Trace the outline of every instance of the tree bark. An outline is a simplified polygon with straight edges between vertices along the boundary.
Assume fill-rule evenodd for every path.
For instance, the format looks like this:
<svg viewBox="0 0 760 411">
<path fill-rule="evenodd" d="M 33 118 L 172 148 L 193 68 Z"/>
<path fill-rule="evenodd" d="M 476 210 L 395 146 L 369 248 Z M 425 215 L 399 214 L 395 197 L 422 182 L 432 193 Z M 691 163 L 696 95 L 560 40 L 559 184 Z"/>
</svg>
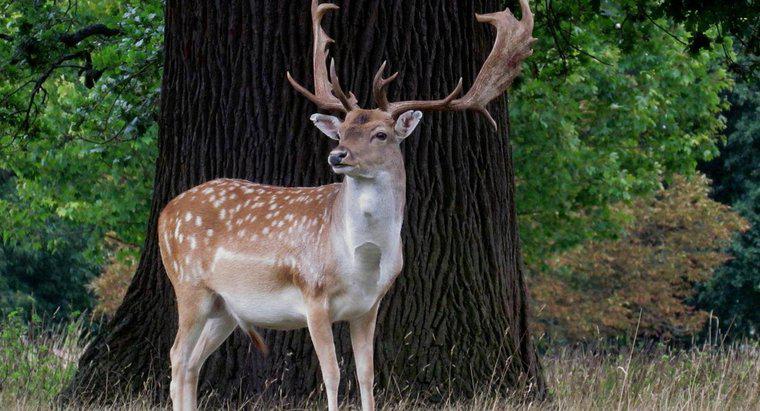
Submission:
<svg viewBox="0 0 760 411">
<path fill-rule="evenodd" d="M 67 396 L 91 399 L 148 389 L 159 401 L 168 398 L 169 351 L 176 329 L 176 310 L 173 292 L 163 270 L 156 239 L 156 223 L 160 210 L 172 197 L 202 182 L 219 177 L 235 177 L 268 184 L 312 186 L 337 181 L 325 161 L 331 145 L 307 120 L 316 108 L 293 91 L 284 77 L 287 69 L 304 84 L 311 81 L 309 1 L 261 1 L 166 2 L 165 60 L 160 123 L 159 154 L 151 213 L 143 255 L 132 284 L 115 317 L 86 350 Z M 493 132 L 487 122 L 471 113 L 427 113 L 417 133 L 403 143 L 408 179 L 406 216 L 403 231 L 405 268 L 380 308 L 375 357 L 377 389 L 390 388 L 434 402 L 450 395 L 472 395 L 483 390 L 529 389 L 531 397 L 544 395 L 544 383 L 528 329 L 526 288 L 521 267 L 506 98 L 501 98 L 491 107 L 501 131 Z M 453 88 L 461 75 L 469 85 L 491 48 L 494 32 L 474 20 L 474 13 L 499 10 L 498 0 L 337 0 L 342 9 L 325 17 L 326 31 L 338 42 L 331 47 L 344 87 L 354 90 L 364 108 L 370 106 L 372 76 L 384 59 L 401 73 L 389 98 L 442 98 Z M 205 364 L 200 381 L 201 396 L 213 391 L 219 398 L 245 400 L 256 394 L 302 399 L 321 387 L 318 364 L 306 330 L 287 332 L 265 331 L 263 335 L 272 352 L 266 359 L 253 350 L 246 336 L 237 331 Z M 337 346 L 343 360 L 342 391 L 356 386 L 346 325 L 335 325 Z"/>
</svg>

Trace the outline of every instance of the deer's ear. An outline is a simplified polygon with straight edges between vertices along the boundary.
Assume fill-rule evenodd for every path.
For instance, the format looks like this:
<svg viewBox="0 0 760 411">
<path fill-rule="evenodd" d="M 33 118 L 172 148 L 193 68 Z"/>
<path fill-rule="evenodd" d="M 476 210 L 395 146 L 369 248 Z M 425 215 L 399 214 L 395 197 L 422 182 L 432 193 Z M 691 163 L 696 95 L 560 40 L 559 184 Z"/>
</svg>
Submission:
<svg viewBox="0 0 760 411">
<path fill-rule="evenodd" d="M 405 112 L 399 116 L 396 122 L 395 127 L 395 132 L 399 138 L 403 139 L 409 136 L 415 129 L 419 123 L 422 117 L 422 113 L 419 111 L 410 111 Z"/>
<path fill-rule="evenodd" d="M 339 140 L 339 130 L 341 123 L 340 119 L 336 117 L 328 115 L 318 114 L 313 114 L 310 119 L 320 131 L 329 137 L 335 140 Z"/>
</svg>

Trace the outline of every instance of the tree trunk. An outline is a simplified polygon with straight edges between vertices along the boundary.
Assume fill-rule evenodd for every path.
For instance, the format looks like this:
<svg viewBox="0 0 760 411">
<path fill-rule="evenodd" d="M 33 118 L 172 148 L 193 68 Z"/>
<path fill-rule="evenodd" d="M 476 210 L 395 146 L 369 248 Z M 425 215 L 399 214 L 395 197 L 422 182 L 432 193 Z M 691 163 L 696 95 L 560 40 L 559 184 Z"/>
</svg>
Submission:
<svg viewBox="0 0 760 411">
<path fill-rule="evenodd" d="M 277 185 L 317 185 L 336 181 L 325 160 L 331 145 L 307 120 L 316 108 L 293 91 L 284 77 L 287 69 L 303 83 L 311 84 L 309 1 L 264 1 L 184 2 L 169 0 L 166 6 L 165 56 L 158 160 L 151 215 L 141 262 L 122 306 L 81 358 L 79 371 L 67 394 L 94 398 L 149 389 L 160 400 L 168 397 L 169 351 L 176 331 L 176 310 L 173 292 L 162 267 L 156 239 L 156 223 L 160 210 L 172 197 L 202 182 L 219 177 L 233 177 Z M 506 98 L 500 99 L 491 107 L 501 131 L 493 132 L 485 120 L 468 113 L 427 113 L 417 133 L 403 143 L 408 177 L 406 217 L 403 232 L 405 268 L 381 306 L 376 336 L 376 378 L 378 389 L 392 388 L 433 402 L 449 395 L 471 395 L 481 390 L 531 387 L 531 395 L 543 396 L 544 384 L 527 325 L 526 288 L 521 267 L 514 199 L 514 178 L 509 138 Z M 338 41 L 332 48 L 344 87 L 355 91 L 363 107 L 368 107 L 373 73 L 385 59 L 401 73 L 390 93 L 390 98 L 428 98 L 445 96 L 462 76 L 468 86 L 491 48 L 494 32 L 474 19 L 474 13 L 496 11 L 502 2 L 495 0 L 338 0 L 342 10 L 329 14 L 324 23 L 329 34 Z M 245 399 L 257 394 L 302 399 L 321 387 L 318 364 L 306 330 L 262 333 L 272 352 L 266 359 L 253 350 L 246 336 L 238 331 L 204 365 L 200 383 L 202 396 L 212 390 L 222 399 Z M 343 362 L 342 392 L 356 385 L 346 325 L 335 325 L 337 345 Z"/>
</svg>

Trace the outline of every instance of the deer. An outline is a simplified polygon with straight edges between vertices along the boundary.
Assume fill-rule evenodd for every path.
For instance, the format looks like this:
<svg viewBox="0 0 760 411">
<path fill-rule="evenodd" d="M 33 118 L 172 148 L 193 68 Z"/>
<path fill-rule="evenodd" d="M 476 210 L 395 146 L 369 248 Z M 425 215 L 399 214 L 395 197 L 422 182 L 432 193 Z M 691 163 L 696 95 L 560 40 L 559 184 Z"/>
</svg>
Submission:
<svg viewBox="0 0 760 411">
<path fill-rule="evenodd" d="M 179 328 L 170 351 L 171 369 L 170 395 L 174 410 L 196 410 L 198 374 L 204 362 L 238 326 L 250 336 L 253 345 L 265 355 L 268 349 L 257 329 L 289 330 L 307 327 L 318 360 L 330 411 L 337 410 L 340 374 L 332 332 L 333 322 L 348 321 L 362 410 L 374 410 L 374 379 L 373 346 L 379 304 L 401 272 L 403 264 L 401 235 L 406 197 L 405 165 L 400 145 L 419 125 L 423 111 L 473 111 L 482 115 L 496 130 L 497 124 L 485 106 L 506 91 L 521 70 L 521 62 L 532 54 L 533 15 L 526 0 L 519 0 L 522 14 L 520 21 L 508 10 L 475 16 L 479 22 L 493 25 L 497 31 L 494 45 L 467 93 L 463 94 L 462 78 L 451 93 L 442 99 L 389 102 L 386 89 L 399 73 L 384 77 L 386 62 L 381 65 L 373 78 L 372 93 L 377 109 L 362 109 L 353 93 L 343 92 L 332 58 L 328 69 L 328 45 L 333 42 L 321 25 L 323 17 L 338 5 L 311 0 L 314 93 L 300 84 L 287 71 L 286 78 L 295 90 L 319 108 L 310 118 L 318 130 L 338 143 L 326 159 L 333 172 L 342 177 L 342 182 L 315 187 L 283 187 L 260 184 L 240 179 L 215 179 L 191 188 L 171 200 L 160 213 L 157 230 L 162 263 L 176 295 Z"/>
</svg>

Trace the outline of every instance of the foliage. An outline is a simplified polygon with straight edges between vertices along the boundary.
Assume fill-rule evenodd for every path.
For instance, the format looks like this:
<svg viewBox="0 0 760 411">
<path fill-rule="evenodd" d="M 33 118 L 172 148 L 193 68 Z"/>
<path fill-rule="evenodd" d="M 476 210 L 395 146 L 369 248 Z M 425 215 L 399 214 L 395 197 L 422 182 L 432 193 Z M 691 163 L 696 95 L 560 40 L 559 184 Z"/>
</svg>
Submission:
<svg viewBox="0 0 760 411">
<path fill-rule="evenodd" d="M 699 1 L 687 0 L 594 0 L 585 2 L 551 1 L 544 2 L 546 13 L 543 17 L 549 24 L 551 33 L 557 49 L 569 53 L 573 50 L 581 52 L 583 50 L 573 45 L 571 30 L 561 27 L 561 22 L 571 19 L 592 19 L 607 12 L 611 8 L 615 8 L 620 17 L 616 26 L 622 33 L 620 40 L 626 50 L 635 47 L 640 39 L 648 37 L 653 29 L 662 31 L 673 37 L 686 50 L 693 54 L 697 54 L 703 50 L 712 50 L 723 54 L 724 62 L 734 73 L 744 78 L 757 78 L 757 70 L 760 63 L 760 31 L 757 26 L 760 19 L 760 3 L 750 0 L 734 0 L 728 5 L 724 0 L 703 0 Z M 684 37 L 675 35 L 661 20 L 668 20 L 684 27 L 688 34 Z M 736 61 L 729 51 L 731 42 L 737 43 L 745 56 L 740 61 Z"/>
<path fill-rule="evenodd" d="M 85 257 L 86 244 L 82 239 L 86 232 L 86 227 L 76 227 L 56 216 L 50 216 L 35 235 L 43 243 L 37 248 L 24 244 L 0 243 L 0 315 L 20 307 L 36 311 L 44 315 L 52 315 L 55 311 L 64 317 L 72 312 L 90 308 L 90 296 L 84 284 L 97 274 L 98 268 Z M 0 177 L 0 201 L 16 201 L 14 179 L 10 178 L 3 181 Z"/>
<path fill-rule="evenodd" d="M 629 206 L 619 206 L 633 218 L 627 228 L 627 233 L 616 240 L 590 241 L 577 248 L 561 254 L 550 261 L 550 271 L 532 279 L 531 286 L 536 303 L 538 321 L 550 338 L 569 341 L 616 338 L 637 329 L 640 337 L 669 339 L 688 336 L 701 330 L 707 316 L 706 312 L 694 309 L 686 303 L 695 293 L 694 284 L 707 280 L 715 269 L 730 257 L 722 251 L 736 231 L 746 229 L 746 223 L 728 207 L 708 198 L 709 182 L 705 177 L 697 176 L 691 179 L 676 177 L 668 188 L 659 191 L 655 196 L 638 199 Z"/>
<path fill-rule="evenodd" d="M 733 205 L 752 224 L 752 228 L 746 232 L 732 244 L 729 252 L 733 258 L 726 266 L 719 269 L 714 277 L 703 286 L 698 301 L 702 309 L 713 311 L 719 318 L 724 329 L 730 329 L 730 337 L 757 336 L 760 328 L 760 85 L 756 82 L 739 81 L 729 97 L 732 105 L 727 114 L 727 141 L 718 158 L 702 167 L 715 181 L 713 196 L 720 201 Z"/>
<path fill-rule="evenodd" d="M 714 276 L 702 286 L 698 301 L 700 307 L 704 310 L 711 310 L 721 321 L 720 325 L 733 337 L 757 337 L 760 332 L 760 184 L 745 199 L 739 203 L 737 209 L 752 224 L 751 228 L 732 243 L 728 252 L 732 258 L 726 265 L 717 270 Z"/>
<path fill-rule="evenodd" d="M 760 4 L 750 0 L 741 0 L 732 2 L 730 6 L 723 0 L 703 0 L 699 1 L 679 0 L 667 0 L 655 2 L 648 0 L 635 0 L 636 9 L 629 5 L 633 17 L 641 19 L 648 19 L 666 16 L 676 22 L 683 24 L 691 34 L 687 46 L 692 51 L 696 52 L 703 49 L 713 47 L 717 48 L 724 47 L 729 36 L 740 43 L 747 53 L 760 55 L 760 33 L 757 26 L 757 20 L 760 16 Z"/>
<path fill-rule="evenodd" d="M 604 3 L 601 13 L 592 13 L 578 2 L 534 4 L 540 19 L 535 36 L 543 40 L 537 43 L 520 86 L 514 91 L 510 110 L 517 186 L 517 204 L 527 262 L 535 265 L 553 254 L 590 239 L 606 238 L 618 234 L 624 215 L 610 206 L 657 190 L 662 180 L 676 173 L 688 175 L 694 171 L 697 162 L 717 155 L 716 143 L 724 122 L 719 113 L 726 106 L 720 95 L 731 84 L 718 51 L 703 50 L 697 55 L 689 55 L 677 38 L 687 36 L 687 31 L 664 20 L 626 21 L 626 10 Z M 669 27 L 671 34 L 657 27 Z"/>
<path fill-rule="evenodd" d="M 109 232 L 125 243 L 138 244 L 142 242 L 144 223 L 147 219 L 157 131 L 153 117 L 157 106 L 163 33 L 161 4 L 157 2 L 98 0 L 64 2 L 23 0 L 3 4 L 0 20 L 5 32 L 0 44 L 0 131 L 0 170 L 8 170 L 15 176 L 17 197 L 14 201 L 0 200 L 0 211 L 9 223 L 3 225 L 2 238 L 8 243 L 24 243 L 40 249 L 45 245 L 39 230 L 54 216 L 74 225 L 91 228 L 83 232 L 93 261 L 103 262 L 103 238 Z"/>
<path fill-rule="evenodd" d="M 91 298 L 84 285 L 97 274 L 97 268 L 83 259 L 82 255 L 71 249 L 76 243 L 68 243 L 60 249 L 53 251 L 45 249 L 41 250 L 25 250 L 19 247 L 0 246 L 0 314 L 17 308 L 34 309 L 44 314 L 52 314 L 57 311 L 63 315 L 91 308 Z"/>
<path fill-rule="evenodd" d="M 726 136 L 727 140 L 721 149 L 718 157 L 700 167 L 714 182 L 713 196 L 718 200 L 727 204 L 734 204 L 740 202 L 754 189 L 760 186 L 760 83 L 738 81 L 729 95 L 731 106 L 726 114 L 727 120 Z"/>
</svg>

